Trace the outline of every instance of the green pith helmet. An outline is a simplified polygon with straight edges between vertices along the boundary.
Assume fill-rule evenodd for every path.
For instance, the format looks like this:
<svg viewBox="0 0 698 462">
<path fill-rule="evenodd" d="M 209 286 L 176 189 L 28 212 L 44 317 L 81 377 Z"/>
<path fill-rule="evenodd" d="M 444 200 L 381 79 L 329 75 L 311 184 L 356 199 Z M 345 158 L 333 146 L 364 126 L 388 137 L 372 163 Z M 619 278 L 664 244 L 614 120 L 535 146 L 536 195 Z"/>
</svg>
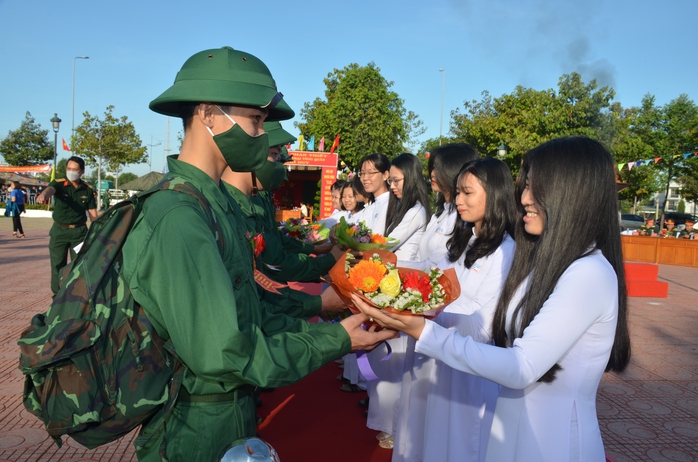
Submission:
<svg viewBox="0 0 698 462">
<path fill-rule="evenodd" d="M 236 105 L 244 105 L 270 109 L 266 120 L 273 121 L 290 119 L 296 114 L 282 98 L 267 66 L 254 55 L 228 47 L 206 50 L 195 54 L 186 61 L 178 73 L 172 86 L 150 103 L 150 109 L 162 114 L 181 118 L 180 105 L 205 102 Z"/>
<path fill-rule="evenodd" d="M 276 121 L 270 122 L 265 121 L 263 125 L 264 131 L 268 134 L 269 144 L 270 147 L 281 145 L 285 145 L 290 143 L 296 141 L 296 137 L 295 137 L 288 132 L 283 129 L 280 122 Z"/>
<path fill-rule="evenodd" d="M 281 147 L 279 158 L 279 162 L 284 163 L 292 161 L 293 159 L 288 153 L 288 149 L 284 146 Z"/>
</svg>

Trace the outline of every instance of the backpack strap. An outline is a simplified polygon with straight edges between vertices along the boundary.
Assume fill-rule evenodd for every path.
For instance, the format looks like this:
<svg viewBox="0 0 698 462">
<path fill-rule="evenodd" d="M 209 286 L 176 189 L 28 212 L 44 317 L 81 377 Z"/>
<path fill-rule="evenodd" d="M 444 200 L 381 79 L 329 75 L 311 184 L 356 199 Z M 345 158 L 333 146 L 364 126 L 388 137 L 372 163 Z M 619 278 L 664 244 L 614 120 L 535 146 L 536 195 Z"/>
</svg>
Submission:
<svg viewBox="0 0 698 462">
<path fill-rule="evenodd" d="M 226 247 L 222 231 L 217 219 L 212 210 L 211 204 L 203 194 L 191 184 L 187 182 L 173 182 L 172 179 L 165 176 L 156 186 L 142 193 L 137 194 L 138 200 L 140 202 L 151 194 L 160 190 L 172 190 L 187 194 L 193 197 L 198 201 L 208 218 L 208 225 L 218 245 L 219 250 L 222 256 Z"/>
<path fill-rule="evenodd" d="M 217 242 L 220 254 L 223 255 L 226 247 L 221 228 L 212 210 L 211 204 L 205 196 L 197 189 L 193 187 L 190 183 L 185 182 L 172 185 L 171 187 L 167 187 L 164 186 L 159 189 L 170 189 L 187 194 L 195 198 L 200 204 L 207 215 L 208 219 L 208 223 L 213 235 Z"/>
</svg>

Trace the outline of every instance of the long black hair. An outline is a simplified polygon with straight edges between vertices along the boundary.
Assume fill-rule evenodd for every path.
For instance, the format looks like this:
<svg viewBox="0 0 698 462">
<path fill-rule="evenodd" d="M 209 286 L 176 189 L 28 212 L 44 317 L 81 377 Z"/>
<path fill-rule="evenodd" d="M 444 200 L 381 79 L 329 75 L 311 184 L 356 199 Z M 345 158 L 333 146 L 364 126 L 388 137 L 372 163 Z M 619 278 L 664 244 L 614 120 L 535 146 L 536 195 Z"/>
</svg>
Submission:
<svg viewBox="0 0 698 462">
<path fill-rule="evenodd" d="M 425 180 L 422 175 L 422 169 L 421 164 L 415 155 L 408 153 L 403 153 L 392 160 L 391 164 L 402 172 L 404 177 L 403 183 L 402 198 L 398 201 L 396 197 L 391 192 L 386 220 L 386 236 L 389 236 L 392 231 L 399 225 L 407 212 L 419 202 L 425 210 L 426 214 L 426 222 L 429 222 L 431 214 L 428 198 L 428 192 Z"/>
<path fill-rule="evenodd" d="M 510 170 L 504 162 L 494 158 L 481 158 L 465 164 L 461 169 L 454 183 L 452 193 L 452 202 L 455 203 L 455 198 L 461 189 L 460 185 L 468 173 L 478 179 L 485 191 L 486 197 L 485 213 L 479 233 L 472 245 L 468 247 L 469 242 L 473 234 L 474 223 L 463 223 L 458 219 L 454 228 L 453 234 L 447 242 L 448 258 L 451 262 L 456 262 L 465 252 L 464 266 L 469 269 L 478 259 L 491 255 L 498 249 L 507 233 L 513 238 L 516 220 L 518 216 L 515 204 L 514 185 Z"/>
<path fill-rule="evenodd" d="M 367 203 L 373 202 L 374 198 L 374 194 L 366 192 L 365 188 L 357 174 L 352 178 L 351 183 L 355 196 L 357 193 L 363 196 L 367 199 Z"/>
<path fill-rule="evenodd" d="M 429 177 L 435 169 L 435 182 L 441 191 L 451 191 L 455 180 L 464 164 L 480 158 L 479 153 L 471 145 L 464 143 L 450 143 L 435 148 L 431 151 L 427 166 Z M 437 193 L 434 213 L 438 218 L 444 212 L 446 199 L 443 193 Z M 450 199 L 451 204 L 453 205 L 454 196 L 452 195 Z"/>
<path fill-rule="evenodd" d="M 544 229 L 541 235 L 536 236 L 526 233 L 522 219 L 516 221 L 516 248 L 513 263 L 497 305 L 493 321 L 493 338 L 497 346 L 511 346 L 514 340 L 523 336 L 523 331 L 532 322 L 554 290 L 561 276 L 572 263 L 596 249 L 600 250 L 616 272 L 618 283 L 618 317 L 614 343 L 606 370 L 623 371 L 630 359 L 630 342 L 627 324 L 627 299 L 620 239 L 620 228 L 617 212 L 617 192 L 613 158 L 605 147 L 597 141 L 581 137 L 569 137 L 549 141 L 528 152 L 524 158 L 517 183 L 517 196 L 520 218 L 526 213 L 520 203 L 529 172 L 533 172 L 529 187 L 537 206 L 539 215 L 543 215 Z M 508 327 L 506 321 L 508 307 L 517 288 L 530 274 L 530 283 L 521 301 L 516 307 Z M 556 364 L 538 381 L 552 382 L 560 366 Z M 507 337 L 507 326 L 513 336 Z"/>
</svg>

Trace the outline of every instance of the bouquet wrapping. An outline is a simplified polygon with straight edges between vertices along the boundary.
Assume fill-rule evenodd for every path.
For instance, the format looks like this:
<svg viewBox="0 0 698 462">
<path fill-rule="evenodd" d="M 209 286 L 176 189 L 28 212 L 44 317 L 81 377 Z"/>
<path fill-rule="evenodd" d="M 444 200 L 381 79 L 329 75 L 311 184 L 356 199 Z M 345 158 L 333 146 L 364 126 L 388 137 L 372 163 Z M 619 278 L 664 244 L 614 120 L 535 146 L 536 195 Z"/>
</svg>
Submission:
<svg viewBox="0 0 698 462">
<path fill-rule="evenodd" d="M 304 219 L 289 219 L 281 228 L 282 232 L 295 239 L 308 243 L 317 245 L 326 242 L 329 235 L 329 228 L 326 228 L 324 223 L 310 223 Z"/>
<path fill-rule="evenodd" d="M 374 250 L 371 254 L 365 253 L 362 261 L 351 267 L 347 261 L 348 251 L 337 262 L 329 272 L 332 287 L 353 313 L 361 312 L 353 303 L 350 294 L 355 294 L 371 306 L 401 315 L 416 315 L 432 319 L 439 315 L 446 307 L 460 296 L 460 285 L 455 270 L 451 268 L 442 271 L 433 267 L 429 274 L 415 269 L 396 267 L 397 257 L 393 253 L 383 250 Z"/>
<path fill-rule="evenodd" d="M 395 247 L 399 244 L 399 240 L 381 235 L 373 232 L 367 228 L 364 222 L 350 225 L 346 221 L 344 217 L 340 217 L 340 222 L 337 226 L 335 233 L 338 243 L 354 250 L 365 251 L 379 249 L 389 250 Z"/>
</svg>

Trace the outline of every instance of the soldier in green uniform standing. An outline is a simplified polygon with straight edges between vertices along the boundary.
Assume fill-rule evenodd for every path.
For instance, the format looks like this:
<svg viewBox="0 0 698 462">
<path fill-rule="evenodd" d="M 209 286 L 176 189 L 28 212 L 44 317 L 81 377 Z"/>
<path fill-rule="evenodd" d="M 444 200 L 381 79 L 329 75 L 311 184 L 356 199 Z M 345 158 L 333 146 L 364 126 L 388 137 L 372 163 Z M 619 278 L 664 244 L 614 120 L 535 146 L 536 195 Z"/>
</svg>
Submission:
<svg viewBox="0 0 698 462">
<path fill-rule="evenodd" d="M 108 207 L 109 209 L 111 196 L 108 189 L 105 189 L 102 195 L 102 209 L 107 211 Z"/>
<path fill-rule="evenodd" d="M 44 191 L 36 197 L 36 202 L 41 204 L 48 201 L 51 197 L 55 197 L 55 204 L 52 216 L 54 223 L 50 231 L 49 249 L 51 268 L 51 289 L 55 297 L 59 287 L 59 280 L 58 273 L 67 263 L 67 256 L 70 250 L 71 260 L 76 256 L 73 248 L 82 242 L 87 232 L 86 220 L 88 214 L 92 222 L 98 218 L 96 206 L 96 196 L 91 186 L 80 179 L 85 171 L 85 164 L 83 159 L 74 155 L 68 159 L 66 166 L 66 179 L 59 179 L 52 181 Z"/>
<path fill-rule="evenodd" d="M 280 120 L 292 118 L 294 113 L 282 98 L 266 65 L 253 55 L 227 47 L 201 51 L 186 61 L 171 87 L 149 104 L 155 112 L 184 119 L 184 137 L 180 154 L 169 158 L 166 181 L 188 183 L 206 197 L 220 233 L 220 240 L 211 230 L 208 214 L 194 197 L 171 190 L 159 191 L 148 198 L 123 248 L 123 276 L 159 335 L 170 340 L 186 368 L 179 398 L 167 420 L 159 413 L 143 426 L 135 444 L 139 461 L 216 461 L 226 445 L 238 439 L 255 435 L 255 406 L 253 395 L 255 387 L 271 388 L 290 384 L 349 351 L 372 348 L 395 333 L 362 329 L 363 316 L 352 316 L 337 324 L 312 324 L 274 312 L 259 297 L 253 276 L 256 242 L 246 236 L 245 216 L 219 180 L 227 167 L 239 172 L 256 172 L 266 161 L 270 146 L 261 126 L 266 118 Z"/>
</svg>

